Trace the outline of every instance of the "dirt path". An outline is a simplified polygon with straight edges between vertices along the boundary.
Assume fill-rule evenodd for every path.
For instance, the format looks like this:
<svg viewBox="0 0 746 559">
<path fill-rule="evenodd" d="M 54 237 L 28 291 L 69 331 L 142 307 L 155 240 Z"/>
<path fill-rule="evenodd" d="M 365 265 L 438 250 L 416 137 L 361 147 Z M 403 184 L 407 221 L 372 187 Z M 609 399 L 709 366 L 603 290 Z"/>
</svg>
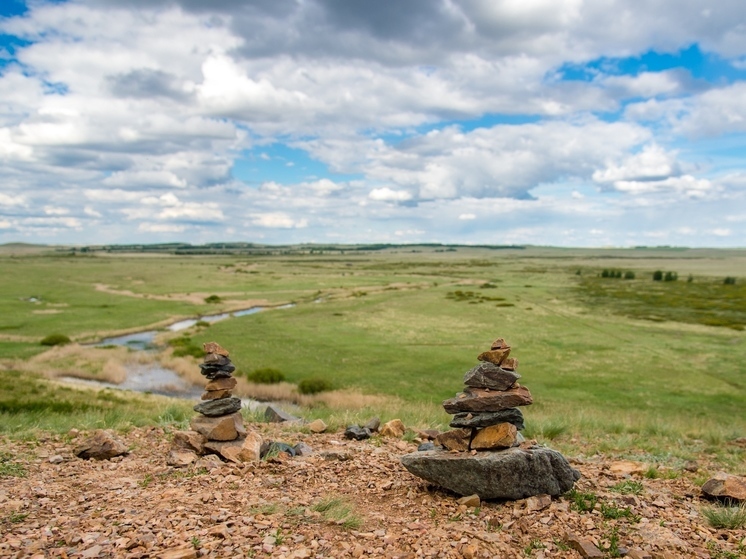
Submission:
<svg viewBox="0 0 746 559">
<path fill-rule="evenodd" d="M 457 504 L 456 496 L 431 486 L 408 473 L 399 463 L 400 455 L 417 449 L 414 443 L 392 439 L 347 442 L 340 433 L 311 434 L 273 424 L 254 424 L 266 439 L 295 443 L 302 441 L 314 448 L 312 456 L 240 465 L 222 463 L 209 469 L 177 469 L 165 465 L 170 435 L 161 428 L 137 428 L 122 436 L 132 451 L 127 456 L 99 462 L 76 459 L 71 451 L 86 433 L 73 438 L 50 436 L 27 442 L 0 440 L 0 518 L 0 557 L 172 557 L 246 557 L 303 558 L 312 557 L 577 558 L 583 556 L 567 542 L 568 531 L 600 548 L 615 550 L 648 550 L 654 558 L 702 557 L 737 558 L 746 546 L 746 530 L 715 530 L 701 517 L 699 490 L 688 473 L 677 479 L 626 478 L 612 472 L 613 463 L 603 459 L 581 462 L 568 457 L 583 475 L 576 490 L 598 498 L 593 512 L 580 512 L 570 497 L 555 498 L 544 508 L 532 511 L 533 501 L 486 502 L 476 509 Z M 620 487 L 635 488 L 630 494 L 620 493 Z"/>
</svg>

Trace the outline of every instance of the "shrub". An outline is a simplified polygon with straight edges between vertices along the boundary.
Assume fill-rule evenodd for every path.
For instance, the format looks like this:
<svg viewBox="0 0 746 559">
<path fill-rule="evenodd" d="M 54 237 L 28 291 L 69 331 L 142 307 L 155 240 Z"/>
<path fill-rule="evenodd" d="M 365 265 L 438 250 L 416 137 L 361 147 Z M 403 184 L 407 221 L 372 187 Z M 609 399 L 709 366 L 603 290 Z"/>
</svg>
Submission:
<svg viewBox="0 0 746 559">
<path fill-rule="evenodd" d="M 272 368 L 261 368 L 253 371 L 247 375 L 247 379 L 252 382 L 262 384 L 274 384 L 279 383 L 285 380 L 284 374 L 280 370 Z"/>
<path fill-rule="evenodd" d="M 212 304 L 220 303 L 221 299 L 218 295 L 210 295 L 204 299 L 205 303 Z"/>
<path fill-rule="evenodd" d="M 46 346 L 53 346 L 70 344 L 71 340 L 67 335 L 61 334 L 55 333 L 57 334 L 51 334 L 45 337 L 41 340 L 40 344 Z"/>
<path fill-rule="evenodd" d="M 724 278 L 724 285 L 735 285 L 736 281 L 736 278 L 734 277 L 729 277 L 731 276 Z"/>
<path fill-rule="evenodd" d="M 664 281 L 668 282 L 671 281 L 676 281 L 678 278 L 678 274 L 675 272 L 666 272 L 664 277 Z"/>
<path fill-rule="evenodd" d="M 174 348 L 173 355 L 175 357 L 180 357 L 191 356 L 196 358 L 200 358 L 204 357 L 204 349 L 194 344 L 189 336 L 183 336 L 181 337 L 169 340 L 168 344 Z"/>
<path fill-rule="evenodd" d="M 631 279 L 635 279 L 635 273 L 632 271 L 626 271 L 624 274 L 624 279 L 631 280 Z"/>
<path fill-rule="evenodd" d="M 653 281 L 662 281 L 663 277 L 663 272 L 659 270 L 656 270 L 653 274 Z"/>
<path fill-rule="evenodd" d="M 315 377 L 311 377 L 301 380 L 298 384 L 298 391 L 302 394 L 315 394 L 326 391 L 332 390 L 332 386 L 330 382 L 325 379 Z"/>
</svg>

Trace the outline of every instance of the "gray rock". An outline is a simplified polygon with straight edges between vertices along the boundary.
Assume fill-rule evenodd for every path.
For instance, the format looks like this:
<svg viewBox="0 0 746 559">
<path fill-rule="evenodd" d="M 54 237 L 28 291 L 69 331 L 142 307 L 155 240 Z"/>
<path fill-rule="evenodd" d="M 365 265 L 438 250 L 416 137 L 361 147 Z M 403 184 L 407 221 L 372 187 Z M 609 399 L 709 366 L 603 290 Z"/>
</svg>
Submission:
<svg viewBox="0 0 746 559">
<path fill-rule="evenodd" d="M 371 418 L 363 427 L 368 429 L 372 432 L 374 432 L 378 431 L 381 422 L 379 417 L 375 417 Z"/>
<path fill-rule="evenodd" d="M 366 427 L 360 427 L 356 425 L 352 425 L 347 427 L 344 433 L 345 438 L 350 439 L 359 440 L 363 440 L 367 439 L 371 437 L 371 431 Z"/>
<path fill-rule="evenodd" d="M 557 496 L 569 491 L 580 477 L 580 473 L 571 467 L 565 458 L 559 452 L 538 446 L 528 450 L 515 447 L 507 450 L 479 452 L 474 455 L 467 453 L 452 453 L 442 450 L 436 450 L 412 453 L 402 456 L 401 461 L 405 468 L 415 475 L 463 496 L 477 494 L 483 499 L 502 499 L 517 500 L 541 494 Z"/>
<path fill-rule="evenodd" d="M 299 442 L 293 447 L 296 456 L 310 456 L 314 452 L 312 447 L 307 444 L 303 442 Z"/>
<path fill-rule="evenodd" d="M 241 399 L 234 397 L 204 401 L 194 406 L 193 409 L 197 412 L 209 417 L 217 417 L 234 413 L 241 409 Z"/>
<path fill-rule="evenodd" d="M 272 441 L 266 441 L 261 445 L 260 454 L 261 458 L 278 454 L 284 452 L 288 454 L 292 457 L 296 456 L 296 451 L 294 447 L 284 442 Z"/>
<path fill-rule="evenodd" d="M 455 414 L 449 426 L 456 428 L 481 428 L 506 422 L 511 423 L 519 430 L 524 430 L 524 418 L 522 412 L 517 408 L 508 408 L 495 412 L 464 412 Z"/>
<path fill-rule="evenodd" d="M 450 414 L 461 412 L 494 412 L 499 410 L 532 404 L 532 397 L 528 389 L 523 386 L 515 386 L 507 391 L 492 391 L 484 389 L 468 387 L 454 398 L 444 401 L 443 406 L 446 412 Z"/>
<path fill-rule="evenodd" d="M 418 452 L 430 451 L 435 449 L 435 446 L 433 442 L 427 441 L 429 442 L 424 442 L 419 445 L 417 449 Z"/>
<path fill-rule="evenodd" d="M 464 384 L 468 386 L 479 388 L 485 388 L 503 391 L 509 389 L 521 376 L 518 372 L 506 370 L 490 362 L 483 362 L 468 371 L 464 376 Z"/>
<path fill-rule="evenodd" d="M 106 460 L 118 456 L 128 454 L 128 446 L 110 430 L 96 430 L 94 434 L 78 445 L 74 450 L 74 454 L 78 457 L 84 459 Z"/>
<path fill-rule="evenodd" d="M 288 422 L 299 422 L 303 420 L 290 414 L 286 412 L 280 408 L 276 406 L 269 405 L 265 411 L 265 419 L 269 422 L 275 423 Z"/>
</svg>

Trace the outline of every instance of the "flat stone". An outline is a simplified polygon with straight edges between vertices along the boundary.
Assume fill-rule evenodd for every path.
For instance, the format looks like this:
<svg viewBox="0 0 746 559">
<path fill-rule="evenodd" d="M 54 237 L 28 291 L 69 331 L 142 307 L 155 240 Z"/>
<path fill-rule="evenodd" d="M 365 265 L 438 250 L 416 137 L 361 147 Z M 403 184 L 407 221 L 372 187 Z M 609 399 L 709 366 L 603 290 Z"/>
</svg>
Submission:
<svg viewBox="0 0 746 559">
<path fill-rule="evenodd" d="M 222 378 L 218 378 L 211 381 L 206 384 L 205 389 L 206 391 L 210 391 L 231 390 L 235 388 L 237 384 L 237 379 L 233 377 L 226 377 Z"/>
<path fill-rule="evenodd" d="M 205 391 L 201 396 L 201 400 L 205 401 L 206 400 L 215 400 L 219 399 L 228 398 L 232 396 L 232 390 L 212 390 L 210 391 Z"/>
<path fill-rule="evenodd" d="M 481 499 L 503 499 L 516 500 L 543 494 L 558 496 L 570 490 L 581 474 L 571 467 L 562 454 L 551 449 L 538 447 L 528 451 L 515 447 L 506 450 L 471 453 L 453 453 L 441 450 L 409 453 L 400 459 L 404 467 L 413 474 L 460 495 L 478 494 Z"/>
<path fill-rule="evenodd" d="M 346 428 L 343 436 L 347 439 L 356 440 L 365 440 L 371 438 L 371 432 L 368 428 L 355 425 L 351 425 Z"/>
<path fill-rule="evenodd" d="M 523 386 L 518 386 L 505 391 L 492 391 L 484 389 L 472 388 L 468 388 L 454 398 L 444 401 L 443 406 L 446 412 L 450 413 L 467 412 L 494 412 L 504 409 L 533 404 L 532 397 L 528 389 Z"/>
<path fill-rule="evenodd" d="M 197 551 L 193 546 L 188 548 L 186 547 L 175 548 L 164 551 L 158 554 L 157 559 L 197 559 Z"/>
<path fill-rule="evenodd" d="M 493 450 L 512 447 L 516 443 L 517 429 L 512 423 L 503 423 L 487 427 L 478 431 L 471 441 L 470 448 L 477 450 Z"/>
<path fill-rule="evenodd" d="M 645 465 L 639 462 L 627 460 L 618 461 L 612 462 L 609 467 L 609 472 L 618 477 L 624 477 L 634 475 L 643 475 L 647 468 Z"/>
<path fill-rule="evenodd" d="M 488 362 L 492 363 L 496 365 L 500 365 L 508 356 L 510 352 L 510 347 L 503 349 L 497 349 L 484 352 L 478 355 L 477 359 L 480 361 Z"/>
<path fill-rule="evenodd" d="M 209 378 L 229 377 L 235 370 L 235 366 L 229 361 L 228 364 L 222 365 L 218 365 L 205 363 L 199 364 L 201 370 L 201 374 Z"/>
<path fill-rule="evenodd" d="M 279 407 L 270 405 L 266 408 L 265 413 L 265 419 L 269 422 L 273 423 L 290 422 L 300 422 L 301 419 L 290 414 L 286 412 Z"/>
<path fill-rule="evenodd" d="M 600 559 L 604 557 L 604 555 L 598 547 L 589 540 L 581 538 L 572 533 L 568 533 L 566 539 L 567 543 L 585 559 Z"/>
<path fill-rule="evenodd" d="M 537 512 L 543 510 L 547 508 L 551 505 L 552 499 L 550 495 L 546 494 L 539 495 L 533 496 L 526 499 L 526 510 L 530 512 Z"/>
<path fill-rule="evenodd" d="M 702 492 L 707 498 L 724 500 L 741 501 L 746 501 L 746 478 L 725 473 L 726 472 L 718 472 L 702 486 Z"/>
<path fill-rule="evenodd" d="M 481 500 L 478 494 L 473 494 L 471 495 L 462 497 L 456 500 L 459 505 L 463 505 L 467 507 L 481 507 Z"/>
<path fill-rule="evenodd" d="M 382 437 L 383 436 L 399 438 L 403 436 L 406 430 L 406 428 L 403 423 L 400 419 L 394 419 L 384 424 L 380 429 L 380 433 Z"/>
<path fill-rule="evenodd" d="M 231 364 L 230 359 L 226 356 L 221 355 L 214 353 L 208 353 L 205 357 L 203 361 L 205 364 L 215 366 L 222 366 Z"/>
<path fill-rule="evenodd" d="M 214 441 L 210 441 L 205 444 L 205 448 L 221 456 L 226 460 L 231 462 L 238 463 L 256 462 L 260 460 L 261 449 L 263 440 L 260 434 L 255 431 L 249 431 L 245 438 L 224 442 Z"/>
<path fill-rule="evenodd" d="M 456 428 L 478 428 L 487 427 L 505 422 L 512 423 L 519 431 L 524 429 L 524 418 L 522 412 L 517 408 L 509 408 L 494 412 L 464 412 L 455 414 L 449 426 Z"/>
<path fill-rule="evenodd" d="M 241 409 L 241 399 L 234 397 L 230 397 L 217 400 L 209 400 L 198 404 L 193 407 L 194 411 L 195 411 L 209 417 L 217 417 L 231 414 L 237 412 Z"/>
<path fill-rule="evenodd" d="M 173 447 L 192 451 L 198 454 L 204 454 L 204 445 L 207 441 L 207 438 L 202 434 L 193 430 L 188 431 L 178 431 L 174 432 L 172 443 Z"/>
<path fill-rule="evenodd" d="M 227 357 L 229 356 L 229 352 L 223 348 L 216 342 L 208 342 L 203 344 L 203 348 L 206 353 L 212 353 Z"/>
<path fill-rule="evenodd" d="M 229 415 L 217 417 L 210 417 L 202 415 L 195 416 L 190 423 L 190 428 L 195 431 L 201 434 L 210 441 L 231 441 L 246 433 L 243 423 L 243 419 L 240 413 L 237 412 Z"/>
<path fill-rule="evenodd" d="M 172 448 L 167 455 L 166 460 L 167 465 L 179 468 L 188 466 L 195 462 L 198 458 L 198 456 L 194 451 L 181 448 Z"/>
<path fill-rule="evenodd" d="M 471 437 L 471 430 L 467 429 L 453 429 L 440 434 L 435 439 L 435 444 L 441 446 L 447 450 L 459 451 L 463 452 L 468 450 Z"/>
<path fill-rule="evenodd" d="M 327 427 L 326 423 L 322 419 L 317 419 L 308 424 L 308 429 L 313 433 L 317 434 L 322 433 L 326 431 Z"/>
<path fill-rule="evenodd" d="M 74 450 L 74 454 L 78 457 L 84 459 L 106 460 L 118 456 L 128 454 L 128 448 L 123 441 L 116 436 L 111 430 L 97 430 L 93 434 L 78 445 Z"/>
<path fill-rule="evenodd" d="M 420 444 L 417 449 L 419 452 L 433 450 L 435 449 L 435 445 L 432 441 L 428 441 Z"/>
<path fill-rule="evenodd" d="M 463 381 L 465 385 L 472 387 L 504 391 L 512 387 L 521 375 L 513 371 L 508 371 L 493 363 L 487 362 L 481 363 L 465 373 Z"/>
<path fill-rule="evenodd" d="M 307 444 L 301 441 L 292 447 L 296 456 L 311 456 L 314 452 L 313 448 Z"/>
</svg>

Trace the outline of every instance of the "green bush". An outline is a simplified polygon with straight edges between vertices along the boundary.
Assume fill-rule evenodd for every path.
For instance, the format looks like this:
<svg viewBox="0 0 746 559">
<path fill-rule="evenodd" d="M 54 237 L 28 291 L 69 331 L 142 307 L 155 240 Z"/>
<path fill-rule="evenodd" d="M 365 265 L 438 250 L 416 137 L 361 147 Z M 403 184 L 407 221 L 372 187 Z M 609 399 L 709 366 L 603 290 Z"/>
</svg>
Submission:
<svg viewBox="0 0 746 559">
<path fill-rule="evenodd" d="M 191 356 L 197 358 L 202 358 L 205 354 L 204 349 L 194 344 L 191 338 L 187 336 L 183 336 L 181 337 L 169 340 L 168 344 L 174 348 L 173 355 L 175 357 L 180 357 Z"/>
<path fill-rule="evenodd" d="M 40 343 L 41 345 L 48 346 L 66 345 L 71 343 L 71 339 L 67 336 L 63 334 L 50 334 L 42 339 Z"/>
<path fill-rule="evenodd" d="M 664 281 L 668 282 L 672 281 L 676 281 L 678 278 L 678 274 L 675 272 L 666 272 L 664 277 Z"/>
<path fill-rule="evenodd" d="M 729 277 L 731 276 L 724 278 L 724 285 L 735 285 L 736 281 L 736 278 L 734 277 Z"/>
<path fill-rule="evenodd" d="M 298 391 L 302 394 L 315 394 L 326 391 L 332 390 L 333 388 L 330 382 L 325 379 L 314 377 L 301 380 L 298 384 Z"/>
<path fill-rule="evenodd" d="M 659 270 L 656 270 L 653 274 L 653 281 L 662 281 L 663 277 L 663 272 Z"/>
<path fill-rule="evenodd" d="M 212 304 L 220 303 L 221 299 L 218 295 L 210 295 L 204 299 L 205 303 Z"/>
<path fill-rule="evenodd" d="M 626 271 L 624 274 L 624 279 L 631 280 L 631 279 L 635 279 L 635 273 L 632 271 Z"/>
<path fill-rule="evenodd" d="M 253 371 L 247 375 L 247 379 L 252 382 L 262 384 L 274 384 L 279 383 L 285 380 L 284 374 L 280 370 L 272 368 L 261 368 Z"/>
</svg>

